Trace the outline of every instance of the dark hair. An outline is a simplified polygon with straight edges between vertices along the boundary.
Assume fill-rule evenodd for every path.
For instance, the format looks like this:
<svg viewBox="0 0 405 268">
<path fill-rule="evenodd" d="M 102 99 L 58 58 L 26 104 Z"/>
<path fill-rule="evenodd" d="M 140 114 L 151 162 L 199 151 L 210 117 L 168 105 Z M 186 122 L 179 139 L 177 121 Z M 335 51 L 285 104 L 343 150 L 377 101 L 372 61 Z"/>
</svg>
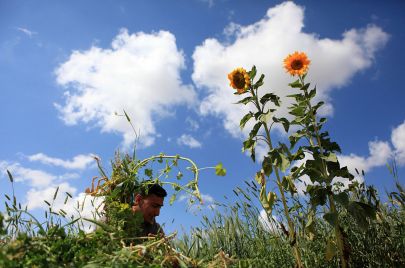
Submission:
<svg viewBox="0 0 405 268">
<path fill-rule="evenodd" d="M 166 191 L 163 187 L 156 183 L 152 184 L 148 184 L 144 183 L 140 186 L 138 193 L 144 197 L 148 196 L 152 194 L 153 194 L 159 197 L 163 197 L 163 198 L 167 196 L 167 192 Z"/>
</svg>

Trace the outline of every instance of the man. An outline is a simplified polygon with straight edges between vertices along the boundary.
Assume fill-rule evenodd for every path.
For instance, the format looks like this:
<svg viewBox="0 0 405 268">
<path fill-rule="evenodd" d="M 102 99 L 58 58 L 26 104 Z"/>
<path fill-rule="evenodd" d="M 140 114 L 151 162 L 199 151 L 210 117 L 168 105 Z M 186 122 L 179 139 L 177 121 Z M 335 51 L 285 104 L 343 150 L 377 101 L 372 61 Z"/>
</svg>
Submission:
<svg viewBox="0 0 405 268">
<path fill-rule="evenodd" d="M 167 191 L 158 184 L 146 184 L 140 188 L 140 192 L 136 193 L 135 192 L 134 203 L 131 210 L 135 213 L 141 213 L 143 216 L 144 222 L 142 225 L 143 231 L 141 236 L 155 235 L 159 234 L 164 236 L 164 233 L 160 225 L 156 222 L 155 217 L 159 216 L 161 207 L 163 206 L 164 199 L 167 195 Z"/>
</svg>

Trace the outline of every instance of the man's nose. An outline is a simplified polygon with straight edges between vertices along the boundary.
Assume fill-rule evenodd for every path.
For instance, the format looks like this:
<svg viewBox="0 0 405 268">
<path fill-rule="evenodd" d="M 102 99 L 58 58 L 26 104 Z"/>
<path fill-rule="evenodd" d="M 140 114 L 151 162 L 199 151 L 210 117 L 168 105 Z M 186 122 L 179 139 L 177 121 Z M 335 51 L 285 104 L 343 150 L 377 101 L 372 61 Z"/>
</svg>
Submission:
<svg viewBox="0 0 405 268">
<path fill-rule="evenodd" d="M 158 209 L 155 209 L 154 214 L 154 216 L 159 216 L 160 214 L 160 208 L 156 208 Z"/>
</svg>

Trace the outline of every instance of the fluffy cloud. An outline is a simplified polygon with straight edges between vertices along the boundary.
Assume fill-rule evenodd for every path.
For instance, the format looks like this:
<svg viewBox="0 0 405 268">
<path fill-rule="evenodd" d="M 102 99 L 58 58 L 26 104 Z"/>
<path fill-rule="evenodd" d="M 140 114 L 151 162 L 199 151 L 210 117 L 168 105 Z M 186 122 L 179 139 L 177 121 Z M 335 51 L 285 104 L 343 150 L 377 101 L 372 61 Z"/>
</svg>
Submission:
<svg viewBox="0 0 405 268">
<path fill-rule="evenodd" d="M 30 186 L 39 188 L 48 186 L 55 180 L 59 177 L 41 170 L 35 169 L 26 168 L 22 166 L 18 163 L 10 163 L 6 161 L 0 161 L 0 168 L 2 175 L 6 175 L 5 174 L 6 169 L 9 170 L 13 177 L 16 182 L 28 182 Z"/>
<path fill-rule="evenodd" d="M 31 161 L 38 161 L 38 162 L 50 165 L 62 167 L 66 169 L 77 169 L 82 170 L 88 168 L 90 164 L 95 163 L 94 156 L 92 155 L 85 155 L 81 154 L 76 156 L 71 160 L 65 160 L 57 158 L 50 157 L 42 153 L 38 153 L 27 157 Z"/>
<path fill-rule="evenodd" d="M 284 57 L 295 51 L 305 51 L 312 61 L 307 81 L 316 81 L 318 92 L 318 98 L 327 101 L 322 112 L 325 116 L 333 113 L 333 107 L 330 102 L 330 90 L 345 86 L 355 74 L 371 66 L 376 52 L 385 45 L 389 37 L 380 27 L 370 25 L 362 29 L 354 29 L 344 32 L 341 39 L 335 40 L 326 38 L 322 39 L 314 33 L 303 32 L 304 8 L 289 1 L 269 9 L 263 19 L 251 25 L 243 26 L 234 23 L 225 29 L 228 38 L 234 39 L 232 43 L 224 42 L 211 38 L 206 40 L 196 48 L 193 55 L 194 63 L 194 71 L 192 77 L 197 86 L 207 93 L 200 106 L 200 112 L 204 115 L 211 114 L 223 118 L 224 127 L 234 136 L 240 136 L 239 122 L 249 107 L 242 107 L 234 104 L 240 97 L 232 94 L 226 75 L 236 67 L 241 66 L 248 68 L 255 64 L 259 72 L 268 75 L 265 80 L 266 86 L 262 88 L 261 94 L 265 94 L 271 90 L 280 96 L 286 105 L 291 101 L 284 97 L 292 92 L 287 86 L 293 79 L 283 71 L 282 65 Z M 280 110 L 279 113 L 286 117 L 286 110 Z"/>
<path fill-rule="evenodd" d="M 185 68 L 183 53 L 177 48 L 175 38 L 170 32 L 164 31 L 148 34 L 141 32 L 130 34 L 124 28 L 112 42 L 111 48 L 105 49 L 93 46 L 88 51 L 75 51 L 71 54 L 69 59 L 56 69 L 57 83 L 68 88 L 65 94 L 65 105 L 55 104 L 62 118 L 66 124 L 71 125 L 82 123 L 94 125 L 100 128 L 102 132 L 110 132 L 123 134 L 123 144 L 127 146 L 136 139 L 132 129 L 125 119 L 116 118 L 115 112 L 122 113 L 124 109 L 132 120 L 136 131 L 140 132 L 140 142 L 145 146 L 151 145 L 157 135 L 154 120 L 156 116 L 160 117 L 170 115 L 175 105 L 190 104 L 195 103 L 195 93 L 192 86 L 183 84 L 180 77 L 180 71 Z"/>
<path fill-rule="evenodd" d="M 176 140 L 179 145 L 184 145 L 189 147 L 192 148 L 199 148 L 203 145 L 200 142 L 190 135 L 186 134 L 184 134 Z"/>
<path fill-rule="evenodd" d="M 274 215 L 269 216 L 264 209 L 262 209 L 258 217 L 259 222 L 265 230 L 271 233 L 279 233 L 281 232 L 280 223 L 286 225 L 286 224 L 282 222 Z"/>
<path fill-rule="evenodd" d="M 30 210 L 38 208 L 42 208 L 46 210 L 48 206 L 44 201 L 45 200 L 50 203 L 54 203 L 53 209 L 57 211 L 63 207 L 63 203 L 65 198 L 65 191 L 72 195 L 76 194 L 77 189 L 71 186 L 66 182 L 59 185 L 58 195 L 54 201 L 53 199 L 54 195 L 58 186 L 51 186 L 40 189 L 30 189 L 27 193 L 26 198 L 28 209 Z"/>
<path fill-rule="evenodd" d="M 394 129 L 393 130 L 391 136 L 391 140 L 395 150 L 394 149 L 395 158 L 398 164 L 402 166 L 405 165 L 405 120 L 404 122 Z"/>
<path fill-rule="evenodd" d="M 53 211 L 58 212 L 62 209 L 67 213 L 67 217 L 98 219 L 99 217 L 95 210 L 101 211 L 103 207 L 102 205 L 103 199 L 89 196 L 82 192 L 77 194 L 78 190 L 67 181 L 79 177 L 78 173 L 66 173 L 59 175 L 52 174 L 42 170 L 27 168 L 16 162 L 12 163 L 7 161 L 0 161 L 0 177 L 7 177 L 7 169 L 12 174 L 14 181 L 20 185 L 28 184 L 30 188 L 23 198 L 24 202 L 22 202 L 23 206 L 27 206 L 28 210 L 43 209 L 48 210 L 48 206 L 44 201 L 49 202 L 52 206 Z M 69 168 L 81 168 L 83 162 L 79 160 L 69 161 L 47 157 L 41 154 L 36 154 L 35 161 L 39 161 L 44 159 L 51 160 L 50 164 L 61 166 L 64 164 Z M 92 230 L 96 227 L 89 222 L 83 220 L 82 224 L 87 232 Z M 73 198 L 68 198 L 65 203 L 66 193 L 70 194 Z M 59 186 L 58 193 L 54 199 L 55 192 Z M 73 159 L 81 159 L 81 157 L 75 158 Z M 89 165 L 85 163 L 84 166 Z M 19 186 L 14 186 L 18 188 Z"/>
<path fill-rule="evenodd" d="M 68 218 L 80 218 L 93 219 L 97 220 L 100 219 L 99 213 L 103 210 L 103 197 L 92 197 L 82 192 L 76 195 L 77 189 L 73 187 L 68 183 L 65 182 L 58 185 L 50 186 L 39 190 L 33 189 L 29 190 L 26 197 L 27 201 L 26 205 L 29 210 L 38 209 L 38 208 L 48 210 L 48 205 L 43 201 L 45 200 L 51 204 L 52 204 L 52 210 L 58 213 L 63 210 Z M 88 232 L 94 230 L 95 225 L 85 220 L 81 220 L 80 224 L 83 224 L 84 230 Z M 54 200 L 54 197 L 57 187 L 59 187 L 57 196 Z M 67 195 L 66 193 L 72 194 L 72 198 L 66 199 Z"/>
<path fill-rule="evenodd" d="M 392 156 L 392 151 L 388 142 L 382 141 L 372 141 L 368 143 L 370 153 L 368 157 L 359 156 L 355 154 L 345 155 L 339 155 L 338 158 L 341 166 L 347 166 L 349 170 L 352 174 L 356 174 L 355 167 L 360 173 L 363 169 L 364 172 L 370 171 L 373 168 L 385 165 Z"/>
</svg>

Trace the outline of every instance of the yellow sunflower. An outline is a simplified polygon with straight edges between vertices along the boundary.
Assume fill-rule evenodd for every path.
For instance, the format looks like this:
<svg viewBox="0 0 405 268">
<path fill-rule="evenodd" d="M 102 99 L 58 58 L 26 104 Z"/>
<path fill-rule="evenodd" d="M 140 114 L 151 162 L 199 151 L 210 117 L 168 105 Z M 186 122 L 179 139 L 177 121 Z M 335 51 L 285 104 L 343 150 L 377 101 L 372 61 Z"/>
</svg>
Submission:
<svg viewBox="0 0 405 268">
<path fill-rule="evenodd" d="M 294 52 L 293 54 L 289 54 L 284 60 L 284 66 L 287 72 L 291 74 L 292 76 L 297 75 L 304 75 L 308 70 L 308 66 L 309 68 L 310 61 L 307 56 L 304 52 Z"/>
<path fill-rule="evenodd" d="M 235 89 L 236 89 L 239 94 L 241 94 L 247 91 L 250 86 L 250 79 L 249 75 L 246 71 L 245 69 L 240 67 L 241 68 L 237 68 L 230 73 L 228 74 L 228 78 L 230 81 L 230 86 Z"/>
</svg>

